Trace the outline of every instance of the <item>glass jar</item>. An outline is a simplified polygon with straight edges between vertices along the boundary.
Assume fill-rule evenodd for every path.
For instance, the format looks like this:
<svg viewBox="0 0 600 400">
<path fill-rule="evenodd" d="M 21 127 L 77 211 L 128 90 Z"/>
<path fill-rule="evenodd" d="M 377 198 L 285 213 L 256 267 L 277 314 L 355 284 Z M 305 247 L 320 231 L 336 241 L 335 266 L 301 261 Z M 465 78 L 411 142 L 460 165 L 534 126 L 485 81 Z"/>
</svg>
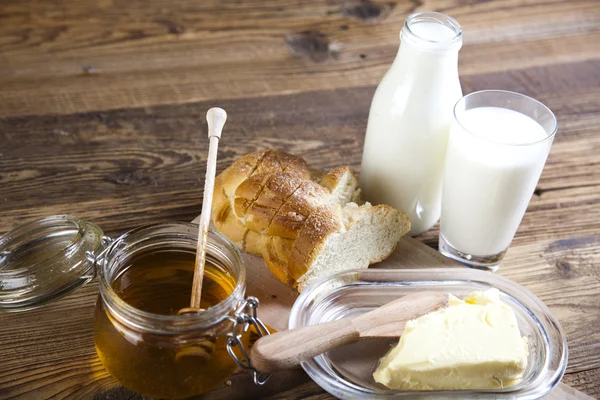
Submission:
<svg viewBox="0 0 600 400">
<path fill-rule="evenodd" d="M 245 300 L 245 270 L 239 250 L 224 236 L 211 230 L 208 236 L 205 282 L 218 277 L 222 288 L 218 300 L 199 313 L 177 315 L 177 310 L 188 306 L 197 240 L 198 226 L 190 223 L 164 223 L 134 229 L 114 240 L 104 236 L 101 229 L 95 225 L 70 216 L 51 216 L 20 227 L 0 237 L 0 311 L 21 311 L 39 306 L 71 291 L 99 275 L 99 294 L 94 315 L 94 333 L 97 353 L 110 374 L 123 385 L 141 394 L 161 398 L 185 398 L 206 392 L 226 380 L 239 367 L 252 369 L 245 350 L 251 325 L 260 335 L 269 333 L 256 316 L 258 301 L 252 297 Z M 147 289 L 152 281 L 152 289 L 165 289 L 149 300 L 159 308 L 168 303 L 178 304 L 170 313 L 154 312 L 141 303 L 134 303 L 130 295 Z M 171 265 L 154 268 L 151 264 L 134 264 L 141 257 L 150 260 L 166 254 L 174 259 L 185 257 L 191 261 L 187 270 Z M 263 384 L 268 377 L 253 371 L 256 384 Z M 217 296 L 203 285 L 203 299 Z M 173 284 L 182 282 L 182 273 L 187 273 L 183 280 L 188 290 Z"/>
<path fill-rule="evenodd" d="M 198 231 L 197 225 L 180 223 L 168 223 L 135 229 L 122 236 L 111 244 L 101 260 L 100 291 L 94 318 L 94 333 L 97 352 L 109 373 L 123 385 L 138 393 L 160 398 L 184 398 L 203 393 L 224 382 L 237 368 L 235 361 L 228 355 L 226 334 L 231 331 L 233 314 L 244 299 L 245 285 L 245 271 L 240 253 L 226 238 L 215 232 L 209 232 L 206 264 L 217 268 L 215 273 L 221 275 L 233 289 L 224 300 L 202 312 L 194 314 L 170 315 L 151 313 L 134 307 L 120 297 L 113 284 L 130 268 L 132 259 L 149 253 L 155 258 L 159 252 L 187 253 L 193 267 Z M 184 274 L 183 270 L 170 269 L 161 265 L 162 271 L 152 270 L 148 274 L 160 275 L 146 279 L 136 275 L 138 285 L 149 285 L 152 279 L 168 282 L 172 274 Z M 189 273 L 189 288 L 171 293 L 156 293 L 157 296 L 170 296 L 187 297 L 188 303 L 193 269 Z M 185 355 L 189 350 L 200 349 L 199 354 Z M 242 336 L 244 344 L 248 345 L 248 332 Z M 137 282 L 125 282 L 124 285 L 135 285 Z M 188 305 L 177 300 L 181 308 Z M 166 290 L 180 288 L 173 285 Z M 203 298 L 212 294 L 203 292 Z"/>
</svg>

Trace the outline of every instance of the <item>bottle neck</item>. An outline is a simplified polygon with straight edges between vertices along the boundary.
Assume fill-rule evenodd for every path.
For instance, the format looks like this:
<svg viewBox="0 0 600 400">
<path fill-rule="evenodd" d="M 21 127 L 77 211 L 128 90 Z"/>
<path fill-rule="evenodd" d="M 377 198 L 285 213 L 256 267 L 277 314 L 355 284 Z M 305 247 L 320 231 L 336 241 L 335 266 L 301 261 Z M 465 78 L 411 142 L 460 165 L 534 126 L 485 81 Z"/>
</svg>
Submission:
<svg viewBox="0 0 600 400">
<path fill-rule="evenodd" d="M 456 57 L 462 45 L 462 29 L 456 20 L 444 14 L 433 12 L 411 14 L 406 20 L 400 33 L 401 47 L 408 48 L 415 52 L 434 57 L 445 57 L 452 56 Z"/>
<path fill-rule="evenodd" d="M 402 40 L 393 64 L 394 67 L 400 64 L 406 67 L 408 65 L 413 65 L 417 68 L 427 65 L 427 68 L 451 70 L 457 72 L 459 48 L 455 48 L 444 51 L 429 51 L 418 48 Z"/>
</svg>

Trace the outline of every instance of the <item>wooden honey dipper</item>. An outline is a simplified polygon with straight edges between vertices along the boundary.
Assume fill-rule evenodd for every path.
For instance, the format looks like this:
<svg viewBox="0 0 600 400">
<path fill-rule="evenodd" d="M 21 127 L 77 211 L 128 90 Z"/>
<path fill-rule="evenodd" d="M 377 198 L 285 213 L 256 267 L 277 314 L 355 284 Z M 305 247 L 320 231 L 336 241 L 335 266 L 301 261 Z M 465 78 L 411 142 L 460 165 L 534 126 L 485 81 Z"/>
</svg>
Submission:
<svg viewBox="0 0 600 400">
<path fill-rule="evenodd" d="M 195 266 L 190 303 L 190 307 L 183 308 L 179 310 L 178 315 L 187 314 L 194 314 L 203 311 L 201 308 L 201 301 L 202 287 L 206 257 L 206 249 L 213 197 L 218 145 L 225 122 L 227 118 L 227 113 L 223 109 L 214 107 L 208 110 L 206 117 L 208 126 L 209 148 L 203 198 L 203 202 L 199 224 L 199 230 L 195 262 Z M 177 360 L 183 356 L 193 355 L 205 358 L 210 358 L 210 354 L 214 349 L 214 343 L 209 340 L 202 340 L 193 345 L 179 349 L 176 355 Z"/>
</svg>

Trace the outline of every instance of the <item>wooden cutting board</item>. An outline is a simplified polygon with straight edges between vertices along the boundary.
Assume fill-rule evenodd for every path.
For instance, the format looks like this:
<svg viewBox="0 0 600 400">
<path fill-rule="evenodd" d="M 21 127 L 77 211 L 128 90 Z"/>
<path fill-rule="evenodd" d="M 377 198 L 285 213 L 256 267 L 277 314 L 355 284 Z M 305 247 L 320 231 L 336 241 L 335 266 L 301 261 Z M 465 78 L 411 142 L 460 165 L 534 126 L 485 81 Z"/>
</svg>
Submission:
<svg viewBox="0 0 600 400">
<path fill-rule="evenodd" d="M 242 255 L 246 269 L 246 296 L 253 296 L 259 299 L 260 304 L 258 312 L 261 320 L 269 326 L 278 331 L 287 329 L 290 311 L 298 295 L 296 291 L 281 282 L 271 274 L 261 257 L 243 252 Z M 440 253 L 418 241 L 410 237 L 403 237 L 392 255 L 382 262 L 375 264 L 370 268 L 401 268 L 408 269 L 413 268 L 458 267 L 465 268 L 461 264 L 445 257 Z M 198 223 L 199 216 L 191 222 Z"/>
<path fill-rule="evenodd" d="M 295 291 L 275 278 L 269 271 L 261 257 L 245 253 L 243 255 L 247 273 L 247 296 L 255 296 L 260 300 L 259 315 L 262 321 L 276 330 L 287 330 L 288 320 L 291 308 L 298 295 Z M 373 268 L 405 268 L 459 267 L 464 268 L 461 264 L 445 257 L 435 250 L 412 238 L 406 236 L 400 242 L 393 254 L 387 259 L 370 267 Z"/>
<path fill-rule="evenodd" d="M 260 300 L 259 313 L 260 319 L 275 330 L 287 330 L 288 320 L 291 309 L 298 295 L 293 289 L 282 283 L 270 273 L 261 257 L 246 253 L 242 253 L 246 269 L 246 279 L 247 285 L 246 296 L 255 296 Z M 371 268 L 400 268 L 404 269 L 421 268 L 450 267 L 465 268 L 462 264 L 445 257 L 439 252 L 411 237 L 403 237 L 392 255 L 387 259 L 370 267 Z M 551 393 L 542 398 L 546 400 L 594 400 L 593 398 L 561 382 Z M 199 216 L 191 222 L 198 223 Z"/>
</svg>

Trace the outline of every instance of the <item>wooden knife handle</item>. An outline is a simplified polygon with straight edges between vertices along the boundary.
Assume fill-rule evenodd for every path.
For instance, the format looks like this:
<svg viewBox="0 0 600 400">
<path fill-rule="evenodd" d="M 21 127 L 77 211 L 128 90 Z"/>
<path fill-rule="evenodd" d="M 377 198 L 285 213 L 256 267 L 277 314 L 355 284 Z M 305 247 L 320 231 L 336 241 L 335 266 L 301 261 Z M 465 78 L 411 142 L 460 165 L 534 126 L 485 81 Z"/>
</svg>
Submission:
<svg viewBox="0 0 600 400">
<path fill-rule="evenodd" d="M 261 372 L 269 373 L 284 369 L 289 369 L 300 365 L 301 361 L 312 358 L 335 347 L 356 342 L 360 337 L 358 330 L 354 327 L 350 319 L 345 318 L 338 320 L 287 331 L 283 331 L 262 337 L 255 342 L 251 350 L 251 360 L 252 366 Z"/>
</svg>

